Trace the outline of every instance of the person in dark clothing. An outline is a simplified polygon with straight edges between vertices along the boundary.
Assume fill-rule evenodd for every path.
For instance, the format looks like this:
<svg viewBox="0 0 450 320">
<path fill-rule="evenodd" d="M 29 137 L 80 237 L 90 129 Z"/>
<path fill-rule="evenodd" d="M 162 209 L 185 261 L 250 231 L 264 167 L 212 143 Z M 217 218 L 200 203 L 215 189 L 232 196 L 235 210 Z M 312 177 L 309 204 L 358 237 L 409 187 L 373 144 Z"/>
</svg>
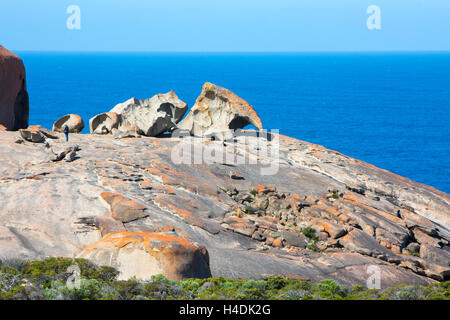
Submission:
<svg viewBox="0 0 450 320">
<path fill-rule="evenodd" d="M 69 132 L 69 128 L 66 124 L 64 127 L 64 133 L 66 138 L 66 142 L 68 142 Z"/>
</svg>

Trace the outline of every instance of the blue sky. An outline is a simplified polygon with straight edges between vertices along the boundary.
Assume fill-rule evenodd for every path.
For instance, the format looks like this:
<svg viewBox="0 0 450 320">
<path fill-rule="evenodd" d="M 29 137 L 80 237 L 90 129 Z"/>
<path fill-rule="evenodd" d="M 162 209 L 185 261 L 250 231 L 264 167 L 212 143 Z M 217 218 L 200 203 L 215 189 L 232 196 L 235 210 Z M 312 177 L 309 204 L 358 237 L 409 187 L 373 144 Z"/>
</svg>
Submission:
<svg viewBox="0 0 450 320">
<path fill-rule="evenodd" d="M 61 51 L 154 51 L 197 52 L 228 51 L 239 52 L 332 51 L 450 51 L 450 0 L 231 0 L 50 0 L 0 0 L 0 44 L 12 50 Z M 67 15 L 66 10 L 69 5 L 78 5 L 81 9 L 81 30 L 69 30 L 66 26 Z M 378 5 L 381 10 L 381 30 L 369 30 L 365 24 L 369 15 L 365 12 L 369 5 Z"/>
</svg>

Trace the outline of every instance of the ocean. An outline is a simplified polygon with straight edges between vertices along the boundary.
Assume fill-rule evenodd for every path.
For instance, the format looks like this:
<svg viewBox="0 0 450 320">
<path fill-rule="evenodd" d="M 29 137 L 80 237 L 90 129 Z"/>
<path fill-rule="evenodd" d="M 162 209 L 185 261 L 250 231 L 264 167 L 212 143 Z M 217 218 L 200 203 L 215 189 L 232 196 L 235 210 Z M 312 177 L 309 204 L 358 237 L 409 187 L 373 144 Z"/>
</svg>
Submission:
<svg viewBox="0 0 450 320">
<path fill-rule="evenodd" d="M 27 72 L 27 82 L 30 99 L 30 124 L 38 124 L 51 129 L 53 122 L 65 114 L 74 113 L 83 117 L 85 124 L 84 134 L 89 132 L 88 121 L 96 114 L 108 111 L 117 104 L 133 97 L 142 99 L 174 89 L 178 96 L 191 107 L 200 93 L 204 82 L 211 82 L 229 89 L 252 104 L 259 115 L 265 129 L 279 129 L 281 134 L 318 144 L 449 193 L 450 183 L 450 53 L 381 53 L 235 54 L 203 53 L 199 54 L 143 53 L 58 53 L 16 52 L 24 61 Z"/>
</svg>

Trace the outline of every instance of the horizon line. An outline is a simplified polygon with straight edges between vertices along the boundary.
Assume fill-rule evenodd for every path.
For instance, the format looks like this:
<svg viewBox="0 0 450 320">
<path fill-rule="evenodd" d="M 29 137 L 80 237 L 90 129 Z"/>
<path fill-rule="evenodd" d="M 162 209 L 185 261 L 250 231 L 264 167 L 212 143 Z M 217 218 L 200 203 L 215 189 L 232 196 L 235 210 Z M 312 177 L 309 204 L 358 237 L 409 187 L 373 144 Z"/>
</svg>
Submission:
<svg viewBox="0 0 450 320">
<path fill-rule="evenodd" d="M 386 53 L 390 54 L 401 53 L 450 53 L 450 50 L 322 50 L 288 51 L 176 51 L 166 50 L 168 51 L 160 50 L 26 50 L 8 49 L 9 51 L 27 53 L 78 53 L 82 54 L 91 53 L 102 53 L 141 54 L 275 54 L 273 55 L 280 54 L 353 54 L 376 53 L 381 54 Z"/>
</svg>

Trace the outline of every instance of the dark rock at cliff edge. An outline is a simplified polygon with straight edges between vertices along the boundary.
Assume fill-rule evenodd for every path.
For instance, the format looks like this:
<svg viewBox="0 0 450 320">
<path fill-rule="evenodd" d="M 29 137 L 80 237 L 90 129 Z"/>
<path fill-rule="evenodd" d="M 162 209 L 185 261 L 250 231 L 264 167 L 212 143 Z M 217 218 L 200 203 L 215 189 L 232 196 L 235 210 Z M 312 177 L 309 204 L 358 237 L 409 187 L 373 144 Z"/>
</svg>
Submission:
<svg viewBox="0 0 450 320">
<path fill-rule="evenodd" d="M 3 125 L 8 130 L 14 130 L 23 129 L 28 127 L 29 107 L 29 100 L 26 85 L 26 77 L 24 64 L 20 58 L 0 45 L 0 125 Z"/>
</svg>

